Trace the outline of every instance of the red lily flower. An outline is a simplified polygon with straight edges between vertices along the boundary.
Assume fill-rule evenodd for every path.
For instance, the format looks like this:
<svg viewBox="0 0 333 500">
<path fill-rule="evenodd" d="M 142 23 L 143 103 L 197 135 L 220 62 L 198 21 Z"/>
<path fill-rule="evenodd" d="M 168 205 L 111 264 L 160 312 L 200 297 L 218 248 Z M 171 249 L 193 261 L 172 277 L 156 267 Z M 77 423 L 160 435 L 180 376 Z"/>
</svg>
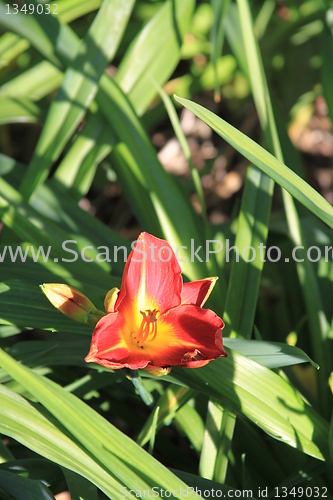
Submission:
<svg viewBox="0 0 333 500">
<path fill-rule="evenodd" d="M 108 314 L 99 320 L 93 333 L 90 351 L 85 360 L 89 362 L 94 362 L 114 370 L 126 367 L 133 370 L 143 369 L 157 375 L 166 375 L 173 366 L 181 366 L 189 368 L 197 368 L 205 365 L 210 361 L 226 354 L 222 344 L 222 330 L 224 323 L 212 310 L 202 308 L 216 282 L 216 278 L 209 278 L 194 282 L 183 284 L 180 267 L 175 255 L 168 243 L 147 233 L 141 233 L 126 263 L 120 291 L 113 289 L 106 295 L 105 306 Z"/>
</svg>

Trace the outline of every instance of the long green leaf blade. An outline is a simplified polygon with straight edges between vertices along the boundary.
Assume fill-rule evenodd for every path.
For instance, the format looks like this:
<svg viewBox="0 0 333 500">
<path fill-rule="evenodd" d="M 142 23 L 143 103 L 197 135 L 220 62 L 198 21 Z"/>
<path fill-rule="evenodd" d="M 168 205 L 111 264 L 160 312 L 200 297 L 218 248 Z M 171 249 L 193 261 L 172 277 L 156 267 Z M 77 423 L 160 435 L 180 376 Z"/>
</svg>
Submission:
<svg viewBox="0 0 333 500">
<path fill-rule="evenodd" d="M 213 113 L 199 105 L 186 99 L 175 96 L 176 100 L 187 108 L 200 118 L 250 161 L 263 171 L 289 192 L 293 196 L 328 225 L 329 227 L 333 228 L 333 209 L 327 201 L 305 181 L 298 176 L 290 169 L 263 148 Z"/>
<path fill-rule="evenodd" d="M 92 482 L 108 495 L 109 498 L 119 498 L 119 490 L 121 485 L 111 476 L 82 449 L 29 403 L 25 399 L 2 385 L 0 385 L 0 432 L 5 435 L 10 436 L 37 453 L 85 477 Z"/>
<path fill-rule="evenodd" d="M 320 367 L 303 351 L 297 347 L 286 344 L 275 342 L 239 339 L 235 338 L 224 338 L 224 347 L 232 349 L 269 368 L 278 368 L 295 364 L 309 362 L 317 369 Z"/>
<path fill-rule="evenodd" d="M 275 373 L 253 361 L 233 351 L 226 358 L 218 360 L 199 370 L 175 370 L 168 378 L 173 382 L 178 381 L 186 386 L 215 398 L 236 413 L 244 415 L 270 435 L 312 456 L 322 460 L 328 457 L 328 424 L 314 409 L 307 405 L 291 385 L 285 380 Z"/>
<path fill-rule="evenodd" d="M 156 94 L 156 89 L 152 78 L 160 85 L 164 84 L 171 75 L 179 60 L 182 41 L 188 30 L 194 7 L 194 0 L 167 0 L 134 40 L 121 62 L 115 79 L 119 85 L 128 96 L 138 115 L 142 115 Z"/>
<path fill-rule="evenodd" d="M 268 226 L 274 183 L 267 175 L 255 168 L 250 166 L 247 173 L 238 222 L 232 265 L 225 307 L 224 318 L 226 325 L 225 335 L 250 338 L 252 332 L 258 296 L 261 274 L 264 264 L 264 249 L 268 234 Z M 255 255 L 251 252 L 251 247 L 255 249 Z"/>
<path fill-rule="evenodd" d="M 24 97 L 33 101 L 37 101 L 54 91 L 61 85 L 63 78 L 62 72 L 55 66 L 48 61 L 41 61 L 41 62 L 19 75 L 0 87 L 0 94 L 14 98 L 19 95 L 20 98 Z"/>
<path fill-rule="evenodd" d="M 18 382 L 29 390 L 69 431 L 90 453 L 108 471 L 122 483 L 131 489 L 138 491 L 149 490 L 153 494 L 152 487 L 157 486 L 165 490 L 177 490 L 181 487 L 186 489 L 186 485 L 179 480 L 168 470 L 130 439 L 113 426 L 86 404 L 49 379 L 39 376 L 32 371 L 17 362 L 2 350 L 0 350 L 0 365 Z M 118 490 L 117 498 L 121 497 L 123 490 Z M 195 494 L 191 492 L 188 497 L 194 498 Z"/>
<path fill-rule="evenodd" d="M 247 0 L 238 0 L 241 24 L 244 39 L 246 39 L 246 52 L 249 66 L 253 92 L 261 124 L 271 150 L 279 161 L 284 162 L 283 155 L 277 130 L 268 88 L 258 45 L 254 35 L 254 31 L 249 4 Z M 324 413 L 328 418 L 331 410 L 327 404 L 327 380 L 329 375 L 330 363 L 327 353 L 327 340 L 328 322 L 325 317 L 313 264 L 307 258 L 300 262 L 296 262 L 296 267 L 307 307 L 314 354 L 321 361 L 322 369 L 319 373 L 319 400 Z M 294 201 L 288 192 L 282 189 L 282 196 L 288 225 L 291 238 L 295 247 L 307 248 L 307 243 L 305 239 Z"/>
<path fill-rule="evenodd" d="M 94 97 L 98 88 L 98 83 L 108 61 L 114 56 L 133 6 L 134 0 L 104 0 L 102 5 L 84 40 L 81 44 L 76 58 L 71 67 L 67 69 L 63 83 L 50 109 L 44 128 L 28 171 L 22 182 L 20 190 L 24 197 L 28 200 L 40 182 L 45 180 L 52 164 L 57 158 L 79 123 Z"/>
</svg>

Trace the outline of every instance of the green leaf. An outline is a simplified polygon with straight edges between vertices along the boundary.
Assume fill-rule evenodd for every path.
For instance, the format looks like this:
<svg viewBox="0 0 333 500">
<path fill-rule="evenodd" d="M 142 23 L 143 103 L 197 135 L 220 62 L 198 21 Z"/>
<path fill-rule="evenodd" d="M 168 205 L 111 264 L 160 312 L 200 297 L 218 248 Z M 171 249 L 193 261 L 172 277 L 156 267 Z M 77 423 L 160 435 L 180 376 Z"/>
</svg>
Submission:
<svg viewBox="0 0 333 500">
<path fill-rule="evenodd" d="M 157 409 L 159 408 L 155 431 L 158 432 L 162 426 L 171 421 L 175 416 L 177 411 L 195 395 L 196 392 L 173 385 L 170 385 L 162 394 L 156 404 L 154 409 L 147 420 L 145 425 L 138 435 L 137 442 L 143 447 L 151 438 L 152 434 L 154 431 L 154 421 Z"/>
<path fill-rule="evenodd" d="M 262 38 L 266 31 L 273 14 L 275 10 L 276 5 L 274 0 L 265 0 L 262 5 L 260 10 L 255 20 L 253 28 L 256 37 L 259 41 Z"/>
<path fill-rule="evenodd" d="M 89 351 L 91 340 L 91 335 L 74 335 L 70 333 L 57 333 L 48 335 L 48 340 L 19 342 L 12 346 L 9 352 L 14 358 L 29 366 L 51 366 L 60 365 L 81 366 L 88 367 L 84 359 Z M 76 332 L 83 333 L 85 329 Z"/>
<path fill-rule="evenodd" d="M 13 33 L 8 32 L 3 34 L 0 38 L 0 69 L 9 65 L 11 61 L 15 60 L 20 54 L 24 52 L 28 49 L 30 45 L 28 41 L 21 38 Z"/>
<path fill-rule="evenodd" d="M 67 54 L 71 47 L 71 43 L 76 37 L 66 25 L 61 25 L 59 22 L 59 31 L 51 30 L 47 36 L 39 24 L 39 18 L 42 16 L 34 15 L 26 15 L 20 12 L 14 15 L 12 14 L 8 15 L 6 5 L 1 2 L 0 5 L 0 23 L 3 28 L 18 34 L 25 39 L 35 47 L 38 47 L 42 54 L 54 64 L 59 67 L 61 67 L 61 63 L 57 56 L 55 55 L 54 48 L 57 37 L 59 37 L 59 45 L 58 49 L 66 53 L 66 44 L 67 46 Z M 69 58 L 73 57 L 76 52 L 70 52 Z M 35 12 L 37 3 L 33 0 L 31 0 L 35 7 Z"/>
<path fill-rule="evenodd" d="M 0 124 L 17 123 L 35 123 L 39 122 L 43 120 L 44 113 L 43 109 L 28 99 L 21 97 L 9 97 L 0 95 Z"/>
<path fill-rule="evenodd" d="M 56 160 L 82 118 L 93 99 L 98 89 L 98 83 L 108 61 L 114 56 L 132 9 L 134 0 L 104 0 L 102 5 L 78 51 L 76 59 L 66 72 L 63 83 L 51 107 L 45 124 L 28 171 L 22 182 L 20 190 L 25 199 L 29 199 L 39 183 L 43 182 L 46 178 L 53 162 Z"/>
<path fill-rule="evenodd" d="M 33 480 L 37 480 L 41 481 L 45 484 L 59 483 L 59 482 L 63 481 L 63 475 L 59 466 L 45 459 L 35 459 L 19 459 L 15 460 L 14 458 L 9 462 L 7 462 L 0 465 L 0 470 L 11 472 L 18 474 L 22 473 L 26 477 Z"/>
<path fill-rule="evenodd" d="M 77 266 L 74 262 L 63 263 L 57 263 L 50 259 L 45 263 L 41 257 L 37 260 L 32 258 L 32 253 L 31 248 L 34 248 L 34 255 L 37 255 L 38 249 L 24 243 L 20 245 L 0 245 L 0 255 L 1 275 L 2 281 L 14 280 L 18 280 L 35 289 L 42 283 L 49 283 L 60 282 L 65 283 L 78 289 L 101 307 L 107 291 L 113 286 L 120 287 L 121 279 L 109 275 L 102 271 L 99 272 L 95 269 L 93 274 L 88 273 L 84 265 Z M 27 259 L 21 259 L 19 255 L 19 248 L 21 248 L 23 256 L 27 250 Z M 13 255 L 18 255 L 15 260 L 11 258 L 10 249 Z"/>
<path fill-rule="evenodd" d="M 88 453 L 81 448 L 68 436 L 63 433 L 57 426 L 52 423 L 33 406 L 20 396 L 2 385 L 0 385 L 0 432 L 7 436 L 11 437 L 42 456 L 83 476 L 101 489 L 109 498 L 118 499 L 121 485 L 96 462 L 92 459 Z"/>
<path fill-rule="evenodd" d="M 112 149 L 115 139 L 113 132 L 107 124 L 91 149 L 82 161 L 72 186 L 71 191 L 74 199 L 80 199 L 88 193 L 94 178 L 98 165 L 108 156 Z M 99 123 L 103 124 L 104 120 L 102 116 L 100 116 Z"/>
<path fill-rule="evenodd" d="M 234 414 L 226 408 L 223 411 L 222 421 L 221 423 L 220 434 L 218 442 L 218 451 L 215 462 L 214 474 L 213 479 L 219 482 L 224 483 L 226 479 L 229 461 L 229 457 L 233 438 L 236 421 L 236 415 Z"/>
<path fill-rule="evenodd" d="M 167 0 L 139 34 L 132 42 L 130 47 L 121 61 L 115 79 L 121 88 L 128 96 L 138 115 L 141 116 L 151 102 L 156 93 L 156 88 L 153 82 L 152 78 L 160 85 L 164 84 L 171 75 L 178 62 L 183 39 L 188 30 L 194 7 L 194 0 Z"/>
<path fill-rule="evenodd" d="M 159 162 L 151 143 L 132 107 L 120 89 L 113 80 L 104 75 L 101 79 L 100 90 L 97 99 L 103 113 L 113 127 L 121 143 L 112 153 L 117 152 L 119 156 L 121 169 L 117 168 L 117 173 L 122 184 L 127 190 L 130 203 L 135 199 L 137 212 L 142 216 L 144 225 L 153 233 L 165 237 L 173 248 L 187 246 L 186 254 L 187 260 L 181 264 L 184 271 L 192 280 L 204 276 L 206 267 L 205 263 L 190 262 L 190 256 L 191 240 L 200 244 L 201 240 L 199 229 L 200 225 L 188 201 L 182 194 L 178 186 L 165 171 Z M 113 122 L 117 115 L 117 123 Z M 178 217 L 181 212 L 182 217 Z"/>
<path fill-rule="evenodd" d="M 80 253 L 86 246 L 86 256 L 94 259 L 94 262 L 89 262 L 89 267 L 93 268 L 97 266 L 107 272 L 111 270 L 116 274 L 121 275 L 131 247 L 130 242 L 115 231 L 109 228 L 95 217 L 80 208 L 75 201 L 69 197 L 66 188 L 54 181 L 39 187 L 36 193 L 35 199 L 32 203 L 41 214 L 47 214 L 57 226 L 63 227 L 65 234 L 62 243 L 62 256 L 64 256 L 64 251 L 63 242 L 67 239 L 71 239 L 77 241 L 77 249 Z M 98 253 L 108 252 L 105 247 L 109 249 L 109 261 L 105 257 L 97 258 Z M 66 258 L 73 260 L 75 256 L 66 255 Z M 69 248 L 73 246 L 68 243 Z"/>
<path fill-rule="evenodd" d="M 71 500 L 98 500 L 98 492 L 95 486 L 88 481 L 84 478 L 73 472 L 65 468 L 62 468 L 66 480 L 69 492 L 71 496 Z"/>
<path fill-rule="evenodd" d="M 199 173 L 195 167 L 192 160 L 190 148 L 187 141 L 186 137 L 181 127 L 180 121 L 174 106 L 171 100 L 164 90 L 156 84 L 156 88 L 164 104 L 170 119 L 173 128 L 177 138 L 180 144 L 186 159 L 188 162 L 193 182 L 199 201 L 203 219 L 206 233 L 206 236 L 208 236 L 210 232 L 208 222 L 206 209 L 204 199 L 203 190 Z"/>
<path fill-rule="evenodd" d="M 92 327 L 80 324 L 72 321 L 52 306 L 38 287 L 29 286 L 19 281 L 9 281 L 0 283 L 0 294 L 1 298 L 0 305 L 0 323 L 17 325 L 23 327 L 29 327 L 45 329 L 49 329 L 74 333 L 77 332 L 88 335 L 92 334 Z"/>
<path fill-rule="evenodd" d="M 14 460 L 14 458 L 12 454 L 8 449 L 7 447 L 3 442 L 0 435 L 0 463 L 2 463 L 8 461 Z"/>
<path fill-rule="evenodd" d="M 258 44 L 254 36 L 254 31 L 249 4 L 247 0 L 238 0 L 241 24 L 243 33 L 243 39 L 247 40 L 246 47 L 248 65 L 251 70 L 250 74 L 254 98 L 262 127 L 271 150 L 279 161 L 284 161 L 274 116 L 268 88 L 264 72 Z M 302 262 L 296 262 L 296 267 L 308 312 L 314 355 L 321 360 L 322 368 L 318 376 L 319 401 L 324 414 L 328 417 L 330 413 L 330 409 L 327 403 L 327 381 L 330 363 L 326 340 L 328 328 L 328 322 L 323 313 L 323 308 L 313 264 L 307 258 Z M 295 247 L 306 248 L 308 245 L 304 237 L 301 225 L 294 201 L 288 192 L 282 189 L 282 197 L 290 236 Z"/>
<path fill-rule="evenodd" d="M 175 421 L 176 425 L 180 427 L 183 432 L 185 433 L 191 444 L 198 454 L 199 454 L 202 449 L 203 444 L 203 440 L 205 429 L 204 423 L 199 413 L 191 404 L 195 400 L 192 400 L 180 408 L 177 412 L 175 416 Z"/>
<path fill-rule="evenodd" d="M 230 3 L 225 24 L 225 32 L 228 43 L 231 49 L 237 60 L 239 66 L 245 75 L 249 80 L 248 63 L 247 65 L 245 46 L 243 38 L 240 23 L 238 7 L 235 3 Z"/>
<path fill-rule="evenodd" d="M 110 271 L 110 264 L 104 259 L 100 262 L 97 257 L 99 250 L 92 244 L 90 240 L 79 234 L 74 238 L 56 224 L 37 212 L 28 204 L 21 200 L 21 196 L 7 183 L 2 179 L 0 179 L 0 214 L 5 225 L 13 230 L 18 235 L 21 240 L 29 241 L 30 245 L 19 247 L 15 245 L 11 249 L 12 253 L 17 250 L 20 253 L 10 257 L 9 245 L 5 245 L 6 255 L 1 255 L 1 260 L 11 257 L 13 262 L 19 260 L 26 261 L 28 256 L 34 261 L 45 262 L 51 261 L 51 266 L 57 267 L 62 275 L 64 270 L 61 264 L 63 260 L 69 264 L 72 263 L 72 272 L 75 273 L 75 269 L 79 269 L 83 272 L 83 259 L 88 259 L 90 266 L 90 270 L 95 269 L 104 282 L 105 274 L 100 270 L 103 269 Z M 123 265 L 118 263 L 119 268 L 123 270 Z M 88 222 L 88 216 L 83 218 Z M 78 211 L 83 213 L 77 206 Z"/>
<path fill-rule="evenodd" d="M 72 191 L 75 195 L 75 199 L 79 199 L 82 195 L 87 193 L 94 177 L 98 163 L 104 159 L 111 150 L 116 140 L 105 119 L 98 112 L 90 116 L 86 126 L 82 132 L 75 140 L 58 167 L 53 177 L 63 185 L 69 187 L 73 187 Z"/>
<path fill-rule="evenodd" d="M 175 96 L 175 99 L 182 104 L 205 122 L 223 138 L 248 159 L 285 189 L 305 206 L 322 220 L 330 227 L 333 228 L 333 209 L 325 199 L 307 183 L 281 162 L 252 140 L 213 113 L 201 106 L 188 100 Z"/>
<path fill-rule="evenodd" d="M 206 491 L 210 491 L 212 496 L 212 497 L 229 498 L 237 497 L 240 491 L 225 484 L 221 484 L 217 482 L 208 480 L 190 473 L 173 469 L 172 469 L 175 474 L 184 481 L 192 488 L 196 491 L 199 496 L 203 497 Z M 255 500 L 257 499 L 253 496 L 250 497 Z M 248 494 L 244 492 L 244 496 Z"/>
<path fill-rule="evenodd" d="M 273 193 L 274 183 L 269 177 L 255 168 L 248 167 L 245 184 L 238 221 L 238 225 L 233 256 L 230 279 L 223 318 L 226 324 L 225 335 L 249 338 L 252 332 L 258 296 L 261 275 L 264 264 L 264 251 L 259 248 L 264 249 L 268 234 L 268 227 L 271 203 Z M 250 247 L 255 248 L 255 256 L 251 250 Z"/>
<path fill-rule="evenodd" d="M 184 133 L 181 128 L 180 122 L 174 106 L 171 100 L 161 87 L 158 87 L 155 82 L 156 87 L 168 113 L 172 125 L 178 140 L 189 165 L 193 182 L 200 204 L 203 222 L 205 238 L 207 242 L 212 239 L 210 226 L 208 221 L 203 192 L 200 176 L 192 161 L 190 149 Z M 208 262 L 206 262 L 208 273 L 212 276 L 218 275 L 219 271 L 217 267 L 216 259 L 214 253 L 210 257 Z M 224 280 L 219 280 L 216 284 L 216 289 L 219 290 L 219 299 L 223 304 L 226 294 L 226 288 Z"/>
<path fill-rule="evenodd" d="M 211 0 L 214 21 L 212 26 L 210 40 L 211 38 L 211 59 L 214 69 L 215 82 L 214 89 L 214 97 L 217 102 L 220 101 L 220 85 L 218 75 L 217 62 L 222 53 L 223 44 L 224 40 L 224 29 L 225 19 L 229 8 L 230 0 Z"/>
<path fill-rule="evenodd" d="M 0 470 L 0 483 L 2 490 L 10 494 L 17 500 L 34 500 L 38 499 L 43 500 L 55 500 L 53 495 L 45 485 L 38 481 L 29 479 L 10 472 Z"/>
<path fill-rule="evenodd" d="M 223 417 L 223 407 L 215 401 L 210 400 L 208 403 L 203 444 L 200 457 L 199 470 L 200 476 L 206 479 L 213 479 L 219 443 Z"/>
<path fill-rule="evenodd" d="M 142 225 L 152 233 L 158 236 L 164 236 L 174 248 L 187 245 L 187 262 L 182 263 L 183 269 L 190 279 L 198 279 L 207 276 L 207 267 L 205 262 L 190 262 L 191 248 L 191 240 L 196 245 L 201 245 L 200 224 L 189 203 L 173 180 L 164 170 L 158 160 L 154 149 L 133 108 L 122 92 L 111 78 L 104 73 L 100 80 L 99 90 L 96 99 L 101 110 L 121 143 L 117 148 L 117 174 L 130 202 Z M 11 23 L 11 28 L 29 39 L 34 46 L 50 60 L 54 61 L 55 54 L 50 54 L 49 47 L 53 47 L 60 59 L 67 65 L 77 52 L 79 44 L 77 37 L 68 26 L 60 25 L 54 16 L 39 16 L 38 25 L 30 19 L 28 25 L 24 25 L 19 18 L 16 24 Z M 220 308 L 220 301 L 213 297 L 212 300 L 216 300 L 216 306 Z M 0 8 L 0 24 L 2 23 Z"/>
<path fill-rule="evenodd" d="M 236 351 L 244 355 L 268 368 L 278 368 L 291 365 L 308 362 L 317 369 L 319 369 L 319 365 L 312 361 L 310 357 L 299 348 L 286 344 L 274 342 L 253 340 L 248 340 L 233 338 L 224 338 L 223 342 L 225 347 Z"/>
<path fill-rule="evenodd" d="M 33 101 L 37 101 L 54 91 L 60 86 L 63 79 L 63 73 L 55 66 L 47 61 L 41 61 L 41 62 L 14 78 L 0 87 L 0 95 L 3 95 L 14 98 L 18 96 L 26 98 Z"/>
<path fill-rule="evenodd" d="M 14 231 L 22 240 L 29 241 L 37 246 L 42 245 L 46 248 L 50 245 L 52 248 L 52 257 L 54 251 L 60 256 L 63 251 L 62 242 L 68 239 L 68 234 L 50 222 L 47 218 L 40 215 L 30 205 L 23 201 L 21 195 L 8 183 L 4 179 L 0 178 L 0 213 L 3 223 Z"/>
<path fill-rule="evenodd" d="M 156 434 L 156 427 L 159 410 L 159 407 L 157 406 L 154 411 L 153 414 L 152 429 L 149 443 L 149 447 L 148 450 L 151 455 L 153 454 L 154 447 Z"/>
<path fill-rule="evenodd" d="M 322 460 L 328 457 L 328 423 L 312 408 L 306 403 L 289 383 L 277 374 L 244 356 L 231 351 L 227 358 L 219 359 L 198 370 L 184 370 L 176 369 L 167 377 L 170 381 L 179 383 L 212 397 L 219 401 L 236 413 L 245 416 L 251 420 L 268 434 L 309 455 Z"/>
<path fill-rule="evenodd" d="M 130 245 L 128 241 L 83 210 L 72 200 L 67 195 L 66 189 L 58 183 L 54 181 L 39 187 L 32 202 L 33 207 L 22 200 L 21 196 L 5 179 L 0 179 L 0 212 L 4 224 L 10 228 L 23 240 L 31 243 L 38 247 L 43 247 L 45 258 L 43 262 L 52 260 L 56 266 L 55 262 L 66 265 L 70 264 L 73 274 L 77 268 L 86 273 L 83 258 L 93 259 L 93 262 L 89 262 L 90 271 L 94 268 L 101 278 L 101 283 L 105 283 L 106 275 L 100 270 L 111 271 L 111 266 L 118 275 L 122 273 L 125 261 L 129 253 Z M 2 165 L 4 173 L 10 172 L 9 177 L 14 185 L 16 181 L 16 176 L 20 177 L 23 167 L 0 154 L 0 169 Z M 109 254 L 109 261 L 105 256 L 97 257 L 99 253 L 107 252 L 106 246 Z M 49 247 L 50 255 L 46 256 Z"/>
<path fill-rule="evenodd" d="M 148 490 L 153 494 L 152 487 L 156 486 L 165 490 L 177 490 L 181 487 L 186 489 L 186 485 L 177 478 L 161 464 L 87 405 L 52 381 L 35 373 L 17 362 L 2 350 L 0 350 L 0 366 L 40 401 L 78 441 L 90 454 L 98 462 L 110 473 L 110 480 L 112 476 L 131 489 L 138 491 Z M 114 498 L 121 498 L 121 490 L 119 489 Z M 190 493 L 188 498 L 194 498 L 194 493 Z M 117 481 L 113 479 L 110 486 Z M 0 422 L 0 432 L 2 427 Z"/>
<path fill-rule="evenodd" d="M 76 19 L 86 14 L 96 10 L 101 6 L 103 0 L 62 0 L 58 2 L 58 14 L 62 23 L 66 24 L 71 22 Z"/>
</svg>

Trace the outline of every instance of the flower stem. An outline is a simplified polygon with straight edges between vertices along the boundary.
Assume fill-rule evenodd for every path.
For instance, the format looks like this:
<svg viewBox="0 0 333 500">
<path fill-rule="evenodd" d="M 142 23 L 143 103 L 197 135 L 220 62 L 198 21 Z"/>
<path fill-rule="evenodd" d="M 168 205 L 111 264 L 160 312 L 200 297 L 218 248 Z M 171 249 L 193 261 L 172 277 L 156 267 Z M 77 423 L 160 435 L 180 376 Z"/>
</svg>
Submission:
<svg viewBox="0 0 333 500">
<path fill-rule="evenodd" d="M 138 371 L 134 370 L 136 371 L 132 371 L 129 377 L 138 393 L 143 401 L 147 406 L 151 406 L 154 402 L 154 400 L 152 396 L 143 385 L 142 380 L 138 373 Z"/>
</svg>

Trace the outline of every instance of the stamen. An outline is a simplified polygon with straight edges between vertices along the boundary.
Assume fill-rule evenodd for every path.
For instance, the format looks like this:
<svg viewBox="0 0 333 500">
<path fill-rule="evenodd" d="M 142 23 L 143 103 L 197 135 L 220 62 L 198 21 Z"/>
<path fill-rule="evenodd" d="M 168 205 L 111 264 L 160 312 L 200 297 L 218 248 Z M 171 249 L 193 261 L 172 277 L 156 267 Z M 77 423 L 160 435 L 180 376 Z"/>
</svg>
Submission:
<svg viewBox="0 0 333 500">
<path fill-rule="evenodd" d="M 181 361 L 183 363 L 187 363 L 191 361 L 200 360 L 205 359 L 202 357 L 202 353 L 198 349 L 194 349 L 194 351 L 185 353 Z"/>
<path fill-rule="evenodd" d="M 152 331 L 151 333 L 153 334 L 152 338 L 148 339 L 148 342 L 152 342 L 156 338 L 157 334 L 157 324 L 155 319 L 155 322 L 152 323 Z"/>
<path fill-rule="evenodd" d="M 157 319 L 158 309 L 142 311 L 139 313 L 143 316 L 141 324 L 139 329 L 133 337 L 133 339 L 141 348 L 145 341 L 151 342 L 156 338 L 157 334 Z"/>
</svg>

